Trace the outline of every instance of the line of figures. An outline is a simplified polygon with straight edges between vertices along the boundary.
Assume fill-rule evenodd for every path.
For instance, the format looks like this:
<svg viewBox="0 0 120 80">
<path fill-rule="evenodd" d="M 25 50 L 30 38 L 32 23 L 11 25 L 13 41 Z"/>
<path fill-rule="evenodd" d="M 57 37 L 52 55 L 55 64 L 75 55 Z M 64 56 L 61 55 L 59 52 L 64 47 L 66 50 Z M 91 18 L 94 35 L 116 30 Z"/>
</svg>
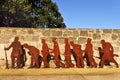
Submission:
<svg viewBox="0 0 120 80">
<path fill-rule="evenodd" d="M 41 66 L 42 61 L 43 63 L 43 68 L 49 68 L 50 66 L 49 62 L 51 61 L 49 60 L 53 60 L 56 66 L 56 68 L 61 68 L 59 67 L 66 68 L 71 68 L 75 67 L 79 68 L 83 68 L 85 67 L 85 63 L 83 62 L 86 62 L 87 66 L 94 68 L 98 68 L 96 67 L 103 68 L 105 64 L 106 65 L 110 66 L 110 62 L 112 62 L 116 65 L 117 69 L 119 66 L 117 62 L 115 61 L 114 57 L 120 57 L 116 54 L 114 54 L 114 50 L 112 45 L 108 42 L 107 43 L 104 39 L 102 40 L 101 41 L 102 47 L 100 47 L 97 49 L 99 52 L 100 57 L 96 57 L 100 59 L 100 60 L 99 64 L 97 64 L 94 58 L 93 52 L 94 54 L 93 47 L 91 40 L 89 37 L 87 40 L 86 46 L 84 50 L 81 49 L 81 45 L 80 44 L 76 44 L 72 41 L 69 42 L 68 38 L 66 38 L 64 39 L 65 45 L 65 49 L 64 54 L 65 60 L 63 60 L 61 59 L 59 46 L 55 37 L 51 39 L 54 45 L 53 44 L 53 49 L 50 49 L 47 44 L 45 39 L 41 39 L 42 45 L 42 49 L 41 51 L 37 48 L 33 46 L 26 43 L 24 43 L 21 47 L 21 44 L 19 40 L 19 37 L 15 37 L 14 41 L 8 46 L 10 47 L 4 48 L 6 54 L 6 50 L 10 50 L 8 49 L 12 48 L 11 57 L 11 62 L 12 68 L 21 68 L 25 66 L 25 63 L 27 59 L 26 56 L 26 52 L 24 48 L 28 49 L 28 53 L 31 57 L 31 62 L 29 68 L 40 68 Z M 73 64 L 71 59 L 71 55 L 72 55 L 75 61 L 75 64 Z M 6 68 L 10 68 L 8 66 L 7 55 L 6 58 Z M 17 66 L 14 65 L 17 64 Z M 72 50 L 71 48 L 72 46 Z"/>
</svg>

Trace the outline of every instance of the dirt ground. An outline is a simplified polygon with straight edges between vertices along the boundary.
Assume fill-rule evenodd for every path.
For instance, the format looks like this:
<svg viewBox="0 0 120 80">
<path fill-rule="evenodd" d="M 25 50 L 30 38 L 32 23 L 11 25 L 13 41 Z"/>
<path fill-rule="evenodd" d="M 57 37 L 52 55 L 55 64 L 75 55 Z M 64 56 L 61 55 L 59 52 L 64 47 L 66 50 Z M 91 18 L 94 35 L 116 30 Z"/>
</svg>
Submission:
<svg viewBox="0 0 120 80">
<path fill-rule="evenodd" d="M 55 75 L 53 74 L 58 75 L 80 75 L 78 74 L 87 75 L 97 75 L 112 74 L 120 74 L 120 68 L 49 68 L 43 69 L 45 68 L 42 68 L 38 69 L 0 69 L 0 75 L 3 76 L 9 76 L 7 75 L 11 76 L 9 75 L 13 76 L 11 75 L 18 76 L 32 76 L 47 75 Z"/>
<path fill-rule="evenodd" d="M 46 79 L 53 80 L 120 80 L 120 68 L 82 68 L 84 69 L 78 68 L 51 68 L 43 69 L 45 68 L 42 68 L 38 69 L 0 69 L 0 80 L 48 80 Z"/>
</svg>

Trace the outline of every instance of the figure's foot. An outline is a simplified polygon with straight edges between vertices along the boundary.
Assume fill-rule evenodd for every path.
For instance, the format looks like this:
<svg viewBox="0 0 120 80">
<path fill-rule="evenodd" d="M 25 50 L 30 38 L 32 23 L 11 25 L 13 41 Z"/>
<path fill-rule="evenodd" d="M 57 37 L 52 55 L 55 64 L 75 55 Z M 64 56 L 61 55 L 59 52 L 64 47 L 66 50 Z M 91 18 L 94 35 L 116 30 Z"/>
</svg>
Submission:
<svg viewBox="0 0 120 80">
<path fill-rule="evenodd" d="M 30 67 L 27 68 L 29 69 L 34 68 L 30 66 Z"/>
<path fill-rule="evenodd" d="M 99 66 L 99 68 L 104 68 L 101 66 Z"/>
<path fill-rule="evenodd" d="M 63 64 L 59 67 L 65 68 L 65 65 Z"/>
<path fill-rule="evenodd" d="M 116 67 L 117 68 L 119 68 L 118 64 Z"/>
<path fill-rule="evenodd" d="M 44 66 L 46 67 L 42 67 L 45 68 L 49 68 L 49 66 Z"/>
<path fill-rule="evenodd" d="M 74 64 L 72 64 L 69 66 L 73 68 L 74 66 Z"/>
<path fill-rule="evenodd" d="M 15 67 L 12 67 L 12 69 L 15 69 Z"/>
<path fill-rule="evenodd" d="M 97 68 L 97 65 L 95 65 L 94 68 Z"/>
</svg>

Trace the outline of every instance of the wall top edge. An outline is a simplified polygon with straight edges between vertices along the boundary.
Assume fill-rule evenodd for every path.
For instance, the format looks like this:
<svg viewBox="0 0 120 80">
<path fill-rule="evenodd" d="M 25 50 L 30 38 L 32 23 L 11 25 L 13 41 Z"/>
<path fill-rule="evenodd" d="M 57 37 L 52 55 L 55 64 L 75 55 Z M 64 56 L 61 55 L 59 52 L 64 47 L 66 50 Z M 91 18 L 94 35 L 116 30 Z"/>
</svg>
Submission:
<svg viewBox="0 0 120 80">
<path fill-rule="evenodd" d="M 53 29 L 63 30 L 61 29 L 68 30 L 120 30 L 120 29 L 111 29 L 107 28 L 109 29 L 105 28 L 107 29 L 102 29 L 90 28 L 30 28 L 18 27 L 0 27 L 0 29 L 49 29 L 53 30 L 51 29 L 55 30 Z"/>
</svg>

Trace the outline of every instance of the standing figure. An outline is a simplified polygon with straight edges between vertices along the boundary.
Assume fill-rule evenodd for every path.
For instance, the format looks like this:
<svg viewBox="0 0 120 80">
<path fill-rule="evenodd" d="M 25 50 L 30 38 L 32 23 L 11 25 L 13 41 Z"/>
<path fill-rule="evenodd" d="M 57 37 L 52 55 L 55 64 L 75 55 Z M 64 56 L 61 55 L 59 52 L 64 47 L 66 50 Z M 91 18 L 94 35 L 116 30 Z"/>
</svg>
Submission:
<svg viewBox="0 0 120 80">
<path fill-rule="evenodd" d="M 83 51 L 81 49 L 81 45 L 76 44 L 75 45 L 73 41 L 70 41 L 71 46 L 72 46 L 76 56 L 76 65 L 78 68 L 81 67 L 83 68 L 84 66 L 84 62 L 83 58 L 82 54 L 83 56 Z"/>
<path fill-rule="evenodd" d="M 27 49 L 29 50 L 29 54 L 31 55 L 31 63 L 29 68 L 33 68 L 34 66 L 35 64 L 37 69 L 38 68 L 40 67 L 38 61 L 39 56 L 40 52 L 39 49 L 36 48 L 36 47 L 28 45 L 26 42 L 23 46 Z"/>
<path fill-rule="evenodd" d="M 74 65 L 71 60 L 71 51 L 70 46 L 68 40 L 68 38 L 63 39 L 65 40 L 65 51 L 64 53 L 65 57 L 66 65 L 67 68 L 72 67 L 74 67 Z"/>
<path fill-rule="evenodd" d="M 99 66 L 101 66 L 101 60 L 104 54 L 103 51 L 104 50 L 100 47 L 98 47 L 99 55 L 100 63 L 99 61 Z M 105 64 L 106 66 L 110 66 L 110 61 L 109 60 L 105 60 Z"/>
<path fill-rule="evenodd" d="M 21 43 L 19 42 L 19 38 L 17 37 L 16 36 L 14 40 L 7 49 L 6 47 L 5 50 L 9 50 L 11 47 L 12 49 L 11 57 L 12 61 L 12 68 L 15 68 L 15 59 L 17 59 L 17 68 L 20 68 L 20 55 L 22 54 Z"/>
<path fill-rule="evenodd" d="M 87 56 L 91 67 L 95 67 L 96 68 L 97 67 L 97 63 L 95 61 L 93 57 L 93 47 L 91 43 L 91 39 L 89 38 L 88 37 L 86 47 L 84 51 Z"/>
<path fill-rule="evenodd" d="M 52 51 L 54 54 L 54 58 L 56 66 L 56 68 L 63 67 L 64 69 L 65 65 L 65 64 L 61 62 L 59 58 L 60 54 L 60 52 L 58 44 L 56 40 L 56 38 L 52 38 L 53 44 L 54 42 L 53 51 Z"/>
<path fill-rule="evenodd" d="M 26 60 L 27 60 L 25 48 L 24 50 L 23 45 L 21 45 L 22 53 L 20 56 L 20 66 L 22 69 L 25 65 Z"/>
<path fill-rule="evenodd" d="M 49 55 L 49 49 L 47 44 L 46 43 L 45 39 L 42 39 L 42 52 L 41 50 L 42 53 L 44 65 L 44 68 L 49 68 L 49 64 L 47 60 L 47 58 Z"/>
<path fill-rule="evenodd" d="M 103 68 L 105 61 L 106 60 L 108 60 L 112 62 L 116 65 L 117 69 L 119 67 L 118 63 L 115 61 L 114 56 L 119 56 L 115 54 L 113 54 L 114 52 L 113 46 L 109 43 L 107 42 L 104 41 L 106 40 L 101 40 L 102 47 L 103 49 L 103 54 L 104 52 L 102 59 L 101 58 L 101 63 L 100 68 Z"/>
</svg>

